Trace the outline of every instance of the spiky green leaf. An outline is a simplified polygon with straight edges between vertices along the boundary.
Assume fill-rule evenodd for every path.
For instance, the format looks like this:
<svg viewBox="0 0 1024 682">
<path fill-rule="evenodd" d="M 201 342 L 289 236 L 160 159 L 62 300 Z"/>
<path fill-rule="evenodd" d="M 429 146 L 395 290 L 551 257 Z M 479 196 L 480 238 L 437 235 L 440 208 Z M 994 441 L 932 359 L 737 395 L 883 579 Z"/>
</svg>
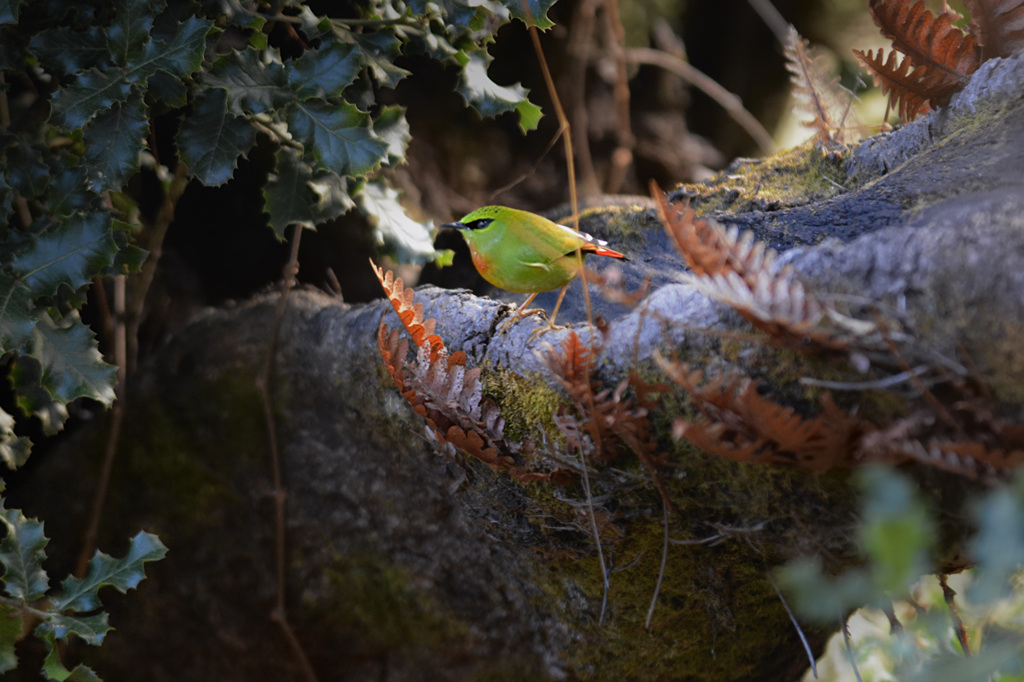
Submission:
<svg viewBox="0 0 1024 682">
<path fill-rule="evenodd" d="M 100 114 L 86 127 L 83 137 L 86 144 L 84 155 L 95 191 L 118 190 L 123 187 L 139 168 L 139 154 L 144 150 L 149 124 L 141 95 L 135 93 L 130 96 L 127 101 L 115 104 L 107 111 Z"/>
<path fill-rule="evenodd" d="M 80 163 L 73 165 L 69 163 L 61 168 L 53 177 L 50 182 L 49 193 L 47 205 L 55 216 L 67 217 L 77 212 L 95 211 L 101 208 L 96 194 L 88 187 L 88 174 L 87 167 Z"/>
<path fill-rule="evenodd" d="M 33 296 L 51 296 L 56 294 L 58 286 L 63 283 L 75 290 L 89 282 L 90 278 L 112 262 L 116 248 L 111 232 L 110 214 L 98 212 L 72 216 L 59 228 L 38 237 L 29 249 L 15 258 L 13 268 L 16 275 L 28 285 Z"/>
<path fill-rule="evenodd" d="M 540 108 L 529 102 L 527 90 L 520 85 L 502 86 L 491 80 L 487 72 L 487 67 L 490 60 L 484 51 L 480 51 L 469 55 L 460 75 L 457 90 L 471 107 L 485 117 L 492 117 L 508 112 L 515 111 L 519 113 L 521 126 L 525 132 L 535 127 L 540 117 Z"/>
<path fill-rule="evenodd" d="M 107 39 L 110 51 L 118 64 L 129 64 L 141 55 L 145 44 L 149 41 L 155 12 L 159 11 L 161 3 L 153 2 L 140 2 L 128 0 L 116 0 L 113 4 L 113 20 L 107 31 Z"/>
<path fill-rule="evenodd" d="M 288 84 L 298 98 L 328 97 L 340 96 L 343 90 L 353 82 L 361 67 L 359 54 L 354 44 L 331 42 L 318 50 L 305 52 L 288 71 Z"/>
<path fill-rule="evenodd" d="M 26 603 L 42 598 L 48 589 L 48 577 L 42 565 L 46 557 L 44 549 L 48 541 L 44 533 L 43 524 L 38 521 L 25 517 L 21 511 L 0 506 L 0 521 L 6 529 L 6 535 L 0 543 L 0 562 L 3 568 L 4 591 L 12 597 Z"/>
<path fill-rule="evenodd" d="M 93 645 L 100 645 L 106 634 L 113 629 L 108 623 L 108 614 L 104 612 L 88 615 L 83 615 L 59 613 L 61 609 L 67 607 L 54 607 L 56 610 L 48 614 L 40 628 L 41 633 L 52 632 L 55 638 L 65 640 L 72 634 L 81 638 L 87 643 Z"/>
<path fill-rule="evenodd" d="M 388 164 L 395 165 L 402 163 L 405 159 L 406 151 L 411 138 L 410 128 L 405 115 L 405 107 L 391 106 L 382 109 L 373 127 L 378 136 L 388 144 L 387 157 Z"/>
<path fill-rule="evenodd" d="M 177 139 L 181 155 L 189 170 L 199 181 L 208 186 L 218 186 L 228 182 L 237 166 L 238 158 L 248 153 L 256 141 L 255 132 L 247 118 L 230 114 L 227 105 L 228 93 L 223 88 L 201 91 L 196 98 L 192 113 L 183 123 Z"/>
<path fill-rule="evenodd" d="M 40 32 L 32 37 L 29 42 L 29 51 L 38 58 L 42 66 L 50 73 L 63 74 L 76 74 L 88 68 L 106 69 L 113 64 L 106 34 L 102 28 L 96 26 L 81 30 L 66 26 L 62 26 Z"/>
<path fill-rule="evenodd" d="M 355 42 L 359 49 L 359 54 L 363 65 L 367 67 L 376 79 L 386 87 L 393 88 L 411 72 L 394 65 L 395 60 L 400 54 L 401 44 L 394 32 L 389 30 L 379 30 L 372 33 L 363 34 L 349 33 L 340 36 L 342 42 Z"/>
<path fill-rule="evenodd" d="M 66 404 L 80 397 L 87 397 L 108 405 L 114 401 L 114 380 L 116 368 L 103 362 L 92 331 L 74 315 L 67 316 L 60 327 L 47 315 L 43 315 L 35 326 L 29 348 L 30 355 L 39 361 L 41 368 L 41 385 L 55 400 Z"/>
<path fill-rule="evenodd" d="M 287 89 L 287 75 L 276 51 L 269 50 L 265 51 L 247 50 L 243 52 L 233 52 L 222 56 L 204 76 L 204 84 L 208 87 L 222 88 L 227 92 L 229 112 L 234 115 L 242 115 L 246 113 L 260 113 L 282 107 L 293 99 L 294 95 Z"/>
<path fill-rule="evenodd" d="M 528 25 L 532 23 L 542 31 L 551 27 L 555 24 L 548 18 L 547 13 L 557 0 L 520 0 L 501 0 L 512 16 L 522 21 Z"/>
<path fill-rule="evenodd" d="M 394 252 L 397 261 L 403 263 L 423 263 L 433 258 L 436 254 L 431 236 L 432 224 L 428 222 L 418 222 L 409 217 L 400 203 L 398 192 L 379 181 L 367 183 L 359 196 L 359 202 L 364 213 L 368 215 L 373 223 L 378 241 Z"/>
<path fill-rule="evenodd" d="M 22 353 L 12 365 L 9 374 L 15 393 L 17 407 L 25 414 L 32 415 L 38 419 L 44 435 L 51 436 L 57 433 L 63 428 L 68 416 L 66 405 L 55 399 L 43 385 L 43 367 L 39 359 Z"/>
<path fill-rule="evenodd" d="M 344 175 L 353 176 L 364 174 L 374 169 L 385 159 L 389 144 L 376 136 L 371 128 L 369 116 L 348 103 L 335 106 L 322 101 L 309 100 L 294 103 L 289 113 L 289 127 L 293 135 L 303 143 L 322 168 Z"/>
<path fill-rule="evenodd" d="M 323 170 L 314 171 L 297 150 L 285 147 L 280 149 L 276 156 L 276 169 L 264 189 L 265 210 L 270 216 L 270 224 L 279 238 L 283 240 L 285 228 L 294 224 L 313 230 L 317 224 L 335 218 L 352 208 L 354 204 L 349 194 L 348 180 L 332 172 Z"/>
<path fill-rule="evenodd" d="M 60 592 L 50 598 L 55 610 L 70 610 L 80 612 L 87 612 L 99 608 L 98 590 L 104 586 L 111 586 L 123 593 L 135 588 L 145 577 L 145 563 L 158 560 L 165 556 L 167 549 L 157 536 L 143 531 L 137 534 L 132 538 L 128 552 L 123 558 L 118 559 L 99 551 L 95 553 L 89 564 L 85 578 L 70 577 L 64 580 Z"/>
<path fill-rule="evenodd" d="M 166 41 L 151 40 L 145 44 L 140 59 L 119 69 L 101 70 L 94 68 L 82 73 L 72 85 L 57 91 L 52 100 L 51 120 L 57 125 L 67 129 L 76 129 L 82 127 L 95 116 L 108 109 L 116 103 L 124 101 L 134 86 L 142 87 L 150 77 L 159 72 L 163 72 L 173 77 L 180 78 L 190 75 L 198 69 L 205 51 L 206 36 L 212 28 L 211 22 L 194 17 L 190 17 L 178 26 L 178 30 Z"/>
</svg>

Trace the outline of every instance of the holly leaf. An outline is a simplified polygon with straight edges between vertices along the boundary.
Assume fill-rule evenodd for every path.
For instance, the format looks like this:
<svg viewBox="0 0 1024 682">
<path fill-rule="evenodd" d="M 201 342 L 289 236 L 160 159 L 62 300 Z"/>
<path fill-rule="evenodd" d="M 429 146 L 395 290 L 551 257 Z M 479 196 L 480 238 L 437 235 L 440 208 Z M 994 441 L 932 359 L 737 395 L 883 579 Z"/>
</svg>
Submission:
<svg viewBox="0 0 1024 682">
<path fill-rule="evenodd" d="M 59 326 L 47 315 L 41 316 L 33 331 L 33 338 L 29 346 L 29 354 L 38 360 L 41 366 L 40 385 L 57 401 L 66 404 L 80 397 L 88 397 L 109 406 L 114 400 L 115 367 L 103 362 L 92 331 L 79 321 L 77 314 L 72 314 L 64 319 L 65 326 Z"/>
<path fill-rule="evenodd" d="M 19 468 L 27 461 L 31 450 L 31 441 L 26 437 L 19 437 L 14 432 L 15 421 L 13 416 L 0 408 L 0 459 L 12 470 Z"/>
<path fill-rule="evenodd" d="M 357 176 L 371 171 L 383 161 L 388 151 L 388 144 L 376 136 L 371 128 L 369 116 L 347 102 L 337 106 L 314 100 L 294 102 L 289 114 L 289 130 L 307 149 L 323 168 L 334 171 L 340 175 Z"/>
<path fill-rule="evenodd" d="M 149 123 L 141 95 L 136 92 L 127 101 L 115 104 L 107 111 L 94 118 L 84 131 L 85 152 L 84 159 L 88 164 L 94 190 L 98 192 L 121 189 L 136 172 L 139 166 L 139 155 L 144 149 Z"/>
<path fill-rule="evenodd" d="M 18 407 L 24 414 L 31 415 L 39 420 L 44 436 L 53 436 L 62 429 L 68 417 L 66 405 L 54 399 L 42 385 L 43 377 L 42 365 L 39 359 L 23 353 L 10 367 L 10 380 L 15 391 L 15 400 Z"/>
<path fill-rule="evenodd" d="M 293 99 L 294 95 L 287 89 L 287 75 L 276 51 L 258 52 L 254 50 L 247 50 L 243 52 L 232 52 L 220 58 L 203 78 L 204 84 L 209 87 L 223 88 L 227 92 L 229 112 L 235 115 L 242 115 L 246 113 L 260 113 L 282 107 Z"/>
<path fill-rule="evenodd" d="M 91 645 L 100 645 L 107 633 L 113 629 L 109 624 L 108 613 L 104 612 L 86 616 L 58 613 L 58 609 L 46 616 L 40 628 L 40 635 L 51 631 L 55 638 L 65 640 L 72 634 L 76 635 Z"/>
<path fill-rule="evenodd" d="M 359 196 L 359 202 L 363 211 L 370 219 L 374 227 L 377 240 L 393 251 L 397 261 L 401 263 L 423 263 L 435 257 L 437 253 L 433 247 L 432 233 L 432 224 L 428 222 L 419 222 L 409 218 L 398 199 L 398 192 L 380 181 L 368 182 Z"/>
<path fill-rule="evenodd" d="M 36 520 L 25 517 L 21 511 L 0 506 L 0 521 L 6 529 L 6 535 L 0 543 L 0 560 L 5 592 L 12 597 L 26 603 L 42 598 L 48 589 L 48 577 L 42 566 L 46 557 L 44 549 L 48 541 L 44 533 L 43 524 Z"/>
<path fill-rule="evenodd" d="M 111 586 L 123 593 L 135 588 L 145 577 L 145 563 L 162 559 L 168 550 L 157 536 L 143 531 L 131 538 L 129 550 L 124 558 L 117 559 L 98 550 L 91 559 L 85 578 L 71 577 L 64 580 L 60 592 L 52 596 L 51 600 L 54 610 L 61 611 L 70 610 L 80 612 L 88 612 L 100 607 L 98 592 L 101 587 Z"/>
<path fill-rule="evenodd" d="M 547 13 L 557 0 L 501 0 L 502 4 L 507 7 L 511 15 L 529 25 L 533 23 L 538 29 L 545 30 L 553 26 L 553 22 L 548 18 Z M 524 3 L 528 9 L 528 13 L 524 8 Z"/>
<path fill-rule="evenodd" d="M 28 343 L 31 338 L 36 321 L 33 311 L 33 307 L 29 290 L 25 284 L 7 273 L 0 272 L 0 355 L 7 352 L 20 349 Z"/>
<path fill-rule="evenodd" d="M 288 70 L 288 84 L 297 97 L 305 99 L 317 97 L 327 97 L 340 96 L 343 90 L 352 83 L 362 67 L 360 56 L 354 44 L 333 42 L 317 50 L 307 52 L 294 62 L 293 67 Z"/>
<path fill-rule="evenodd" d="M 280 239 L 284 239 L 284 232 L 288 225 L 294 224 L 310 229 L 315 229 L 316 224 L 332 219 L 348 211 L 355 205 L 350 196 L 347 179 L 331 171 L 321 170 L 315 172 L 310 164 L 303 160 L 300 152 L 290 148 L 281 148 L 276 155 L 276 170 L 264 188 L 265 209 L 270 217 L 270 225 Z"/>
<path fill-rule="evenodd" d="M 88 67 L 106 69 L 113 63 L 107 41 L 107 35 L 102 28 L 95 26 L 80 30 L 66 26 L 62 26 L 39 32 L 29 40 L 28 48 L 48 73 L 61 74 L 76 74 Z"/>
<path fill-rule="evenodd" d="M 400 42 L 394 32 L 389 30 L 379 30 L 372 33 L 357 34 L 346 31 L 341 32 L 338 36 L 342 43 L 353 42 L 359 47 L 359 55 L 363 65 L 367 67 L 376 79 L 385 87 L 394 88 L 403 79 L 411 73 L 407 70 L 397 67 L 394 63 L 400 52 Z"/>
<path fill-rule="evenodd" d="M 482 117 L 493 117 L 513 110 L 519 113 L 521 129 L 526 132 L 536 127 L 541 115 L 540 108 L 529 102 L 527 90 L 520 85 L 502 86 L 492 81 L 487 73 L 487 69 L 490 59 L 485 52 L 481 51 L 469 55 L 461 73 L 456 90 L 466 100 L 467 104 L 476 110 Z"/>
<path fill-rule="evenodd" d="M 141 55 L 145 44 L 149 41 L 153 22 L 154 12 L 159 10 L 162 3 L 152 3 L 132 2 L 128 0 L 116 0 L 113 4 L 113 20 L 107 31 L 107 39 L 110 51 L 119 65 L 129 64 Z"/>
<path fill-rule="evenodd" d="M 102 70 L 93 68 L 81 74 L 73 84 L 56 92 L 51 103 L 51 120 L 57 125 L 67 129 L 81 128 L 96 115 L 117 103 L 125 100 L 134 85 L 142 86 L 153 75 L 160 72 L 179 78 L 190 75 L 199 68 L 205 51 L 206 37 L 213 26 L 211 22 L 191 16 L 178 26 L 177 31 L 166 41 L 152 40 L 146 43 L 139 60 L 119 69 Z"/>
<path fill-rule="evenodd" d="M 71 217 L 58 229 L 39 236 L 26 251 L 16 257 L 13 263 L 14 273 L 27 283 L 33 296 L 52 296 L 56 294 L 58 286 L 63 283 L 76 290 L 89 282 L 92 276 L 101 271 L 112 262 L 116 248 L 111 232 L 111 216 L 103 211 L 89 214 L 78 214 Z"/>
<path fill-rule="evenodd" d="M 232 177 L 240 156 L 247 154 L 256 141 L 255 131 L 247 118 L 229 114 L 227 105 L 228 93 L 223 88 L 201 91 L 196 97 L 193 112 L 183 123 L 177 139 L 181 156 L 191 174 L 208 187 L 223 185 Z"/>
<path fill-rule="evenodd" d="M 387 160 L 390 165 L 397 165 L 404 161 L 408 145 L 411 139 L 409 124 L 405 116 L 405 108 L 397 106 L 383 107 L 373 126 L 374 130 L 379 137 L 387 143 Z"/>
<path fill-rule="evenodd" d="M 70 165 L 71 159 L 60 159 L 67 164 L 57 171 L 50 183 L 47 205 L 54 215 L 66 217 L 80 211 L 92 211 L 98 208 L 96 200 L 97 196 L 89 190 L 87 183 L 87 167 L 83 164 Z"/>
</svg>

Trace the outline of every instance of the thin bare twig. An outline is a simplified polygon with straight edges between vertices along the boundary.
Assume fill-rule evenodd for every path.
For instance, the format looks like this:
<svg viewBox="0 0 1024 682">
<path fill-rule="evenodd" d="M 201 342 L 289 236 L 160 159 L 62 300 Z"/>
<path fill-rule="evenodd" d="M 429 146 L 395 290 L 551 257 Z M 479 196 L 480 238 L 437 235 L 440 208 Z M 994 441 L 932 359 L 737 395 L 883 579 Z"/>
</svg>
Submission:
<svg viewBox="0 0 1024 682">
<path fill-rule="evenodd" d="M 635 141 L 630 122 L 630 93 L 628 81 L 627 64 L 625 56 L 625 32 L 619 13 L 618 0 L 605 0 L 604 7 L 610 55 L 615 62 L 616 76 L 613 90 L 616 109 L 616 134 L 618 144 L 612 155 L 610 169 L 605 185 L 605 192 L 610 195 L 620 192 L 625 181 L 627 171 L 632 164 Z"/>
<path fill-rule="evenodd" d="M 943 596 L 951 615 L 956 636 L 965 657 L 971 656 L 970 647 L 964 623 L 955 600 L 956 593 L 948 584 L 948 577 L 945 573 L 938 576 L 940 585 L 943 591 Z"/>
<path fill-rule="evenodd" d="M 858 682 L 863 682 L 856 663 L 856 660 L 852 646 L 847 619 L 840 617 L 840 624 L 844 639 L 845 647 L 846 647 L 847 659 L 850 664 L 856 678 Z"/>
<path fill-rule="evenodd" d="M 271 328 L 266 359 L 260 373 L 256 378 L 256 385 L 261 395 L 271 458 L 275 515 L 275 569 L 276 587 L 275 604 L 270 615 L 272 620 L 279 625 L 306 679 L 311 682 L 316 682 L 317 677 L 301 644 L 290 625 L 287 615 L 286 600 L 286 510 L 287 492 L 284 488 L 281 463 L 271 399 L 271 377 L 278 339 L 290 291 L 295 285 L 299 267 L 298 254 L 302 231 L 301 226 L 296 225 L 293 232 L 290 256 L 283 273 L 280 296 Z"/>
<path fill-rule="evenodd" d="M 792 623 L 796 630 L 810 662 L 810 667 L 816 680 L 818 677 L 816 666 L 816 661 L 808 642 L 798 622 L 778 586 L 769 574 L 768 579 L 774 588 Z"/>
<path fill-rule="evenodd" d="M 666 569 L 669 546 L 669 509 L 667 504 L 663 499 L 663 527 L 664 535 L 663 540 L 662 557 L 658 576 L 655 588 L 645 622 L 645 629 L 650 630 L 651 622 L 662 584 Z"/>
<path fill-rule="evenodd" d="M 630 48 L 625 51 L 625 60 L 632 63 L 653 65 L 674 73 L 709 96 L 725 110 L 751 137 L 758 145 L 763 154 L 769 155 L 775 151 L 775 144 L 770 134 L 743 105 L 739 97 L 725 89 L 715 81 L 679 57 L 660 51 L 648 48 Z"/>
</svg>

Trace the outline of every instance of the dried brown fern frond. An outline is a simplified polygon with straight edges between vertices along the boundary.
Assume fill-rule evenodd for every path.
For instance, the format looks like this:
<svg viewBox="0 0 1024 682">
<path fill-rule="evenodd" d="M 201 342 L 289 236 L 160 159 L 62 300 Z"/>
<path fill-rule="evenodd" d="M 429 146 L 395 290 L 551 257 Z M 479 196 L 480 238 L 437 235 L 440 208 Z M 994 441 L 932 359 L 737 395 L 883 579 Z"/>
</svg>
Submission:
<svg viewBox="0 0 1024 682">
<path fill-rule="evenodd" d="M 449 354 L 443 340 L 434 333 L 435 319 L 422 319 L 423 304 L 414 302 L 414 290 L 405 288 L 401 280 L 370 262 L 385 292 L 417 347 L 415 362 L 408 362 L 409 340 L 401 337 L 398 330 L 392 330 L 382 321 L 378 331 L 378 346 L 385 365 L 402 395 L 426 423 L 429 432 L 439 444 L 447 444 L 482 462 L 494 470 L 502 470 L 524 482 L 539 480 L 564 480 L 563 472 L 530 471 L 516 454 L 528 449 L 505 438 L 504 421 L 497 406 L 483 397 L 480 368 L 466 369 L 466 354 L 461 351 Z"/>
<path fill-rule="evenodd" d="M 971 17 L 970 32 L 979 44 L 981 62 L 996 57 L 1006 57 L 1024 46 L 1024 0 L 965 0 L 965 5 Z"/>
<path fill-rule="evenodd" d="M 678 417 L 672 429 L 677 438 L 685 438 L 704 451 L 732 460 L 789 465 L 820 472 L 854 464 L 858 440 L 868 427 L 863 422 L 837 407 L 828 394 L 823 398 L 821 412 L 814 418 L 801 416 L 792 408 L 778 403 L 760 394 L 756 381 L 739 372 L 725 373 L 706 379 L 703 372 L 678 361 L 672 361 L 657 353 L 654 360 L 669 377 L 687 392 L 701 415 L 694 419 Z"/>
<path fill-rule="evenodd" d="M 843 102 L 843 91 L 838 87 L 839 76 L 830 76 L 823 64 L 823 59 L 791 25 L 783 46 L 794 97 L 798 100 L 800 112 L 811 115 L 811 120 L 802 122 L 805 126 L 814 129 L 819 140 L 843 143 L 845 139 L 846 119 L 852 97 L 848 97 L 845 106 Z"/>
<path fill-rule="evenodd" d="M 432 354 L 444 348 L 444 344 L 440 337 L 434 333 L 436 322 L 432 318 L 425 321 L 422 319 L 423 307 L 422 303 L 415 303 L 413 290 L 405 288 L 401 278 L 395 278 L 390 270 L 386 273 L 370 259 L 370 264 L 391 304 L 416 345 L 421 347 L 426 343 L 430 349 Z"/>
<path fill-rule="evenodd" d="M 725 229 L 696 215 L 690 206 L 674 207 L 657 187 L 652 184 L 652 192 L 663 224 L 693 273 L 692 283 L 706 295 L 731 307 L 753 324 L 773 337 L 830 348 L 846 348 L 849 344 L 821 325 L 824 318 L 841 319 L 841 315 L 822 304 L 805 286 L 790 267 L 777 265 L 775 252 L 756 240 L 752 232 L 741 234 L 735 228 Z"/>
<path fill-rule="evenodd" d="M 854 54 L 871 73 L 875 81 L 889 97 L 890 106 L 897 109 L 902 120 L 909 120 L 931 108 L 947 104 L 952 94 L 963 88 L 969 76 L 977 69 L 981 62 L 978 46 L 973 36 L 962 31 L 953 24 L 953 16 L 948 13 L 932 14 L 921 0 L 912 4 L 905 0 L 870 0 L 869 6 L 873 17 L 883 35 L 892 41 L 894 50 L 886 59 L 883 49 L 876 55 L 854 49 Z M 905 56 L 897 65 L 897 52 Z"/>
</svg>

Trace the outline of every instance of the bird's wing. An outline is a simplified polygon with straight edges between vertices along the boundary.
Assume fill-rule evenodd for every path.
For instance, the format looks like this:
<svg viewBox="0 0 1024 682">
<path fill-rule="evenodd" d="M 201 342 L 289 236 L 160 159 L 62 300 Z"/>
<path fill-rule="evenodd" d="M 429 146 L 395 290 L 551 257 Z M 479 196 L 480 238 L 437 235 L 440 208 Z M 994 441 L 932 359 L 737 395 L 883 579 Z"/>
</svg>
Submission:
<svg viewBox="0 0 1024 682">
<path fill-rule="evenodd" d="M 581 241 L 593 244 L 596 246 L 607 246 L 609 242 L 598 239 L 587 233 L 575 230 L 573 228 L 557 223 L 553 224 L 574 240 L 573 244 L 577 241 Z"/>
</svg>

